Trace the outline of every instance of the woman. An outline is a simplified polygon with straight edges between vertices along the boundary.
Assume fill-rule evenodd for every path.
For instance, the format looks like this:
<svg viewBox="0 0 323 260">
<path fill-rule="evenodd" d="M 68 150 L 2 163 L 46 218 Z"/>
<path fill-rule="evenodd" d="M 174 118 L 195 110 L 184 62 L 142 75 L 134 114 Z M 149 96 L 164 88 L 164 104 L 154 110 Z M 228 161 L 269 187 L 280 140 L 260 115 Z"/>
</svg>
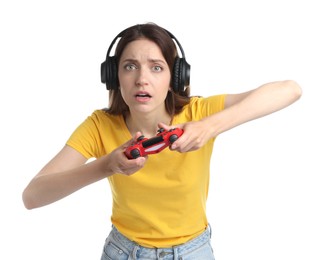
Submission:
<svg viewBox="0 0 323 260">
<path fill-rule="evenodd" d="M 131 26 L 118 34 L 110 45 L 106 60 L 101 66 L 102 81 L 110 92 L 110 103 L 107 109 L 97 110 L 76 129 L 60 152 L 34 177 L 23 192 L 23 198 L 26 208 L 30 209 L 47 205 L 67 196 L 83 187 L 108 177 L 113 197 L 112 230 L 105 243 L 102 259 L 214 259 L 210 242 L 210 229 L 205 212 L 206 203 L 208 192 L 210 160 L 215 139 L 220 134 L 239 125 L 282 109 L 301 97 L 301 89 L 297 83 L 291 80 L 271 82 L 245 93 L 209 96 L 205 98 L 189 96 L 189 79 L 190 65 L 186 62 L 183 50 L 177 39 L 168 31 L 152 23 Z M 184 130 L 183 134 L 166 149 L 157 154 L 130 159 L 125 154 L 125 149 L 142 135 L 148 138 L 155 136 L 158 129 L 170 130 L 175 127 Z M 110 56 L 111 48 L 120 37 L 114 56 Z M 182 59 L 178 56 L 175 40 L 182 53 Z M 86 163 L 93 156 L 96 160 Z"/>
</svg>

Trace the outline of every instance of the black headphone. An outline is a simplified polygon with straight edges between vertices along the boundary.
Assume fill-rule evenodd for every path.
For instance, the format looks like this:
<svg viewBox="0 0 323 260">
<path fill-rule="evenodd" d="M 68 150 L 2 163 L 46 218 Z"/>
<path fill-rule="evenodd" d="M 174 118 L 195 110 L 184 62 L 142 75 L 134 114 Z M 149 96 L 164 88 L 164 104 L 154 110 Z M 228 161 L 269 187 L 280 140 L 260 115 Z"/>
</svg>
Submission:
<svg viewBox="0 0 323 260">
<path fill-rule="evenodd" d="M 168 31 L 164 29 L 167 33 L 177 44 L 182 54 L 182 58 L 176 57 L 175 60 L 172 75 L 172 88 L 175 93 L 180 93 L 184 91 L 186 86 L 188 86 L 190 81 L 190 65 L 186 61 L 184 52 L 181 45 L 174 35 Z M 110 56 L 110 52 L 114 44 L 119 37 L 123 37 L 124 33 L 130 28 L 127 28 L 121 32 L 114 38 L 109 47 L 107 52 L 106 59 L 101 65 L 101 82 L 106 84 L 107 90 L 116 90 L 119 84 L 118 81 L 118 74 L 117 61 L 115 56 Z"/>
</svg>

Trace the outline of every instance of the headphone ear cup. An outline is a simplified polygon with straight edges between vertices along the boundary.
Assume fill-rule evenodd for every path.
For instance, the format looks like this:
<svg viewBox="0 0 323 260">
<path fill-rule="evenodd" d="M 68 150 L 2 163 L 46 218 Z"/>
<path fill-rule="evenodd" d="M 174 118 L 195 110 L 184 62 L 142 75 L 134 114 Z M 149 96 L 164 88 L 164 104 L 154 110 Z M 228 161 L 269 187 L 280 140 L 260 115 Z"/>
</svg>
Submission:
<svg viewBox="0 0 323 260">
<path fill-rule="evenodd" d="M 106 61 L 101 64 L 101 82 L 106 84 L 107 91 L 108 90 L 114 90 L 118 88 L 118 81 L 117 68 L 117 64 L 115 56 L 111 56 L 113 57 L 108 57 Z"/>
<path fill-rule="evenodd" d="M 182 87 L 182 91 L 184 91 L 184 87 L 187 86 L 189 86 L 190 82 L 190 64 L 187 63 L 186 59 L 182 58 L 181 61 L 181 73 Z"/>
<path fill-rule="evenodd" d="M 184 58 L 175 58 L 174 67 L 173 66 L 172 85 L 173 89 L 175 93 L 180 93 L 184 91 L 186 85 L 187 86 L 188 86 L 190 82 L 190 66 L 186 61 Z"/>
<path fill-rule="evenodd" d="M 106 69 L 107 71 L 106 65 L 106 61 L 105 61 L 101 63 L 101 82 L 105 84 L 107 80 L 107 76 Z"/>
<path fill-rule="evenodd" d="M 180 60 L 179 58 L 175 58 L 173 69 L 172 78 L 172 87 L 174 92 L 177 93 L 179 92 L 180 86 L 180 79 L 181 75 L 180 70 Z"/>
</svg>

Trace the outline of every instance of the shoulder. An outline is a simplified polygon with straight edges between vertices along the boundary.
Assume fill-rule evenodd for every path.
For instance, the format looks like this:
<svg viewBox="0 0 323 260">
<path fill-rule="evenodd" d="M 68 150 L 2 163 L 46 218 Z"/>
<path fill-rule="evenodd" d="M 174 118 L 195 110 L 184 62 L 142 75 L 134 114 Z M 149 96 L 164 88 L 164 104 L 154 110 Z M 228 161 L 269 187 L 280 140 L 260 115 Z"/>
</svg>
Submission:
<svg viewBox="0 0 323 260">
<path fill-rule="evenodd" d="M 226 94 L 219 94 L 221 95 L 216 95 L 205 97 L 197 96 L 193 96 L 190 101 L 189 106 L 192 108 L 200 110 L 206 110 L 204 109 L 211 110 L 223 110 L 225 105 Z"/>
<path fill-rule="evenodd" d="M 190 103 L 185 106 L 184 106 L 182 111 L 178 116 L 179 123 L 180 122 L 185 121 L 198 120 L 210 115 L 218 112 L 224 109 L 225 99 L 226 95 L 222 94 L 224 95 L 217 95 L 206 97 L 196 96 L 192 96 L 190 99 Z"/>
<path fill-rule="evenodd" d="M 122 116 L 118 115 L 112 115 L 105 110 L 107 109 L 97 109 L 96 111 L 95 109 L 91 115 L 87 117 L 86 121 L 91 121 L 95 123 L 115 123 L 119 121 Z"/>
<path fill-rule="evenodd" d="M 122 116 L 118 116 L 112 115 L 108 113 L 103 109 L 99 109 L 95 110 L 84 119 L 79 125 L 75 131 L 74 134 L 78 133 L 79 134 L 85 135 L 86 132 L 87 134 L 88 135 L 100 135 L 100 133 L 117 127 L 118 127 L 119 129 L 122 124 Z"/>
</svg>

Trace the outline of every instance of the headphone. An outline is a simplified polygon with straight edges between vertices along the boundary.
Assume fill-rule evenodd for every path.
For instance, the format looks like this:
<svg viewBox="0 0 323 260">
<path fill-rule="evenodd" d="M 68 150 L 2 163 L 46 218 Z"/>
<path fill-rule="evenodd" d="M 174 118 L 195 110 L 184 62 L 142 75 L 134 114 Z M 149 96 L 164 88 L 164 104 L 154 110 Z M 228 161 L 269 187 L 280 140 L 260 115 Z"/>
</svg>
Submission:
<svg viewBox="0 0 323 260">
<path fill-rule="evenodd" d="M 164 29 L 169 36 L 175 41 L 181 52 L 182 58 L 176 57 L 175 60 L 172 73 L 172 88 L 175 93 L 180 93 L 184 91 L 186 86 L 188 86 L 190 81 L 190 66 L 185 59 L 185 55 L 183 49 L 181 45 L 174 35 L 168 31 Z M 121 32 L 114 38 L 109 47 L 107 52 L 106 59 L 101 65 L 101 82 L 107 85 L 106 86 L 107 90 L 114 90 L 118 89 L 119 82 L 118 81 L 118 73 L 117 58 L 114 56 L 110 56 L 111 50 L 118 38 L 122 38 L 129 27 Z"/>
</svg>

